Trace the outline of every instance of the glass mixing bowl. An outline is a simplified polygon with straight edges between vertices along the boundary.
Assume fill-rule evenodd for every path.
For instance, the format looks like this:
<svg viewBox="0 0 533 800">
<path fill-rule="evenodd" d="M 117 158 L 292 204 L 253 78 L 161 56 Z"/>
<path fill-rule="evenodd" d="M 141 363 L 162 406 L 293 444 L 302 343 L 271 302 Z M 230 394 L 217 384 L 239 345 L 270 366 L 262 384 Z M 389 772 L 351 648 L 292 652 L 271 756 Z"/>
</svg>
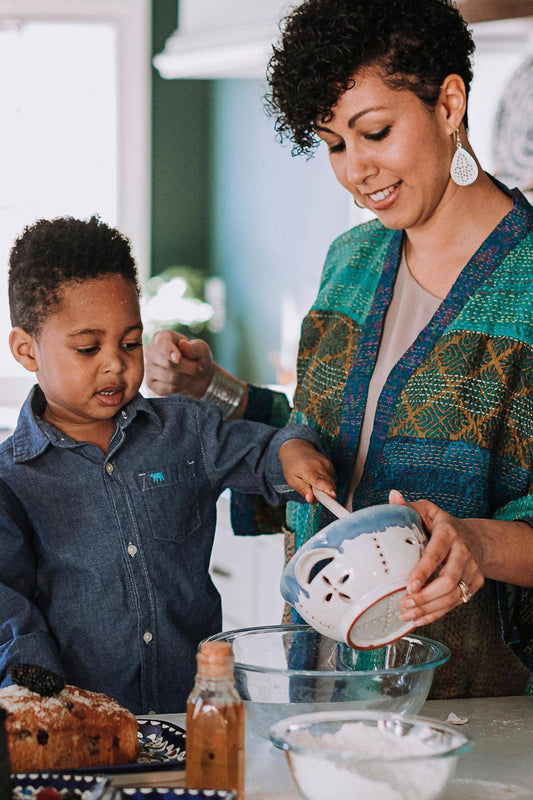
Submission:
<svg viewBox="0 0 533 800">
<path fill-rule="evenodd" d="M 345 644 L 323 636 L 307 625 L 280 625 L 227 631 L 211 636 L 210 640 L 229 641 L 233 647 L 236 686 L 244 702 L 248 729 L 268 739 L 271 725 L 284 718 L 297 714 L 322 710 L 375 710 L 399 713 L 417 714 L 428 696 L 435 669 L 449 659 L 450 653 L 447 647 L 435 641 L 411 633 L 390 644 L 374 650 L 358 651 Z"/>
<path fill-rule="evenodd" d="M 376 800 L 436 800 L 442 793 L 454 771 L 458 757 L 469 750 L 472 744 L 470 739 L 451 725 L 420 717 L 403 716 L 382 712 L 334 711 L 300 715 L 279 722 L 271 728 L 271 739 L 276 746 L 285 750 L 293 778 L 302 796 L 308 800 L 330 800 L 334 797 Z"/>
</svg>

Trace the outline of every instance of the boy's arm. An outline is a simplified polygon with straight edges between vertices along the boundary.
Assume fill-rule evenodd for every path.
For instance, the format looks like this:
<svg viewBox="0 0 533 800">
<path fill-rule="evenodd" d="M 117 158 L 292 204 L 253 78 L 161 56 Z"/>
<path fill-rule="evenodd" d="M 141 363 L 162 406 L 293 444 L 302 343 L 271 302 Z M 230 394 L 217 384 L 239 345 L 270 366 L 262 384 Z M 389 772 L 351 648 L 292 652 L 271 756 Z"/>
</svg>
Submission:
<svg viewBox="0 0 533 800">
<path fill-rule="evenodd" d="M 321 481 L 320 487 L 334 496 L 333 469 L 323 451 L 318 434 L 309 426 L 293 424 L 279 430 L 263 423 L 244 420 L 223 423 L 219 409 L 203 404 L 198 407 L 197 416 L 198 433 L 203 445 L 205 467 L 210 481 L 220 489 L 229 488 L 247 494 L 261 494 L 271 505 L 278 505 L 288 500 L 302 500 L 302 494 L 309 493 L 310 480 L 316 478 Z M 286 474 L 279 456 L 280 448 L 286 443 L 289 456 L 289 465 Z M 288 445 L 289 440 L 304 440 L 299 446 Z"/>
<path fill-rule="evenodd" d="M 13 506 L 6 500 L 5 493 L 0 491 L 0 687 L 12 683 L 9 675 L 11 666 L 20 663 L 29 663 L 38 664 L 64 675 L 59 659 L 58 651 L 45 619 L 33 601 L 36 582 L 36 563 L 35 554 L 30 543 L 28 524 L 20 522 Z"/>
</svg>

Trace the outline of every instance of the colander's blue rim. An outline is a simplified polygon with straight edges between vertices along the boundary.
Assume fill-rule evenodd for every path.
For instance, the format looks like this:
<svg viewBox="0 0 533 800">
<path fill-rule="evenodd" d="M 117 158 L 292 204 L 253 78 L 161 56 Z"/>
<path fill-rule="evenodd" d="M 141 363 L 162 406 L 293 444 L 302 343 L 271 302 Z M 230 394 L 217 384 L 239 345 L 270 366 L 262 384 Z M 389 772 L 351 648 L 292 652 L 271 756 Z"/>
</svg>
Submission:
<svg viewBox="0 0 533 800">
<path fill-rule="evenodd" d="M 445 645 L 435 640 L 412 633 L 409 633 L 399 638 L 405 640 L 413 639 L 429 646 L 434 650 L 434 658 L 422 664 L 414 664 L 410 666 L 396 667 L 383 669 L 351 670 L 299 670 L 274 667 L 263 667 L 256 665 L 246 664 L 235 660 L 234 667 L 246 672 L 263 673 L 293 677 L 313 677 L 346 678 L 352 676 L 370 676 L 375 677 L 402 674 L 411 674 L 435 669 L 448 661 L 451 655 L 449 648 Z M 207 637 L 205 641 L 231 641 L 241 635 L 256 635 L 274 632 L 316 631 L 310 626 L 303 624 L 293 624 L 289 625 L 277 625 L 258 627 L 249 627 L 226 631 Z"/>
</svg>

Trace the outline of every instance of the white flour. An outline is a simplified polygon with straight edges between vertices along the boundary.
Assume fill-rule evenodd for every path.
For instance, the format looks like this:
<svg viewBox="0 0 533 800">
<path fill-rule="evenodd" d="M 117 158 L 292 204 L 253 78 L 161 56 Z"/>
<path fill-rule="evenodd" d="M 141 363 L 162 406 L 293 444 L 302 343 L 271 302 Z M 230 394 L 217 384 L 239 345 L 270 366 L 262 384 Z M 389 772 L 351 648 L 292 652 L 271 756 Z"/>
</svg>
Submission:
<svg viewBox="0 0 533 800">
<path fill-rule="evenodd" d="M 345 723 L 335 734 L 325 734 L 320 738 L 314 737 L 307 731 L 296 732 L 291 739 L 291 743 L 309 750 L 324 751 L 329 749 L 344 750 L 350 754 L 345 763 L 331 761 L 311 755 L 292 753 L 292 767 L 301 791 L 310 800 L 329 800 L 333 797 L 341 797 L 356 800 L 432 800 L 438 796 L 446 784 L 456 761 L 454 757 L 403 762 L 389 760 L 403 756 L 429 756 L 448 748 L 429 727 L 409 732 L 402 736 L 361 723 Z"/>
</svg>

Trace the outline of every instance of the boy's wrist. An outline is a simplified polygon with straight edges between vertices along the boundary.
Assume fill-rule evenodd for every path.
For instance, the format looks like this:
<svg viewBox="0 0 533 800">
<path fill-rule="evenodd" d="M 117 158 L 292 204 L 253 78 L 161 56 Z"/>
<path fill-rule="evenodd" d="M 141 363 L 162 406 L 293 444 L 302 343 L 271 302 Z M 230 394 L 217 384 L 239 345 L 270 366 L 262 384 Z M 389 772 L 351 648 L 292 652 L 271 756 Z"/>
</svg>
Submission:
<svg viewBox="0 0 533 800">
<path fill-rule="evenodd" d="M 279 448 L 279 452 L 280 456 L 282 451 L 288 452 L 287 451 L 294 448 L 301 449 L 302 445 L 305 449 L 305 447 L 311 448 L 311 450 L 316 452 L 317 448 L 315 446 L 310 440 L 297 437 L 293 437 L 288 439 L 287 439 L 281 444 Z"/>
</svg>

